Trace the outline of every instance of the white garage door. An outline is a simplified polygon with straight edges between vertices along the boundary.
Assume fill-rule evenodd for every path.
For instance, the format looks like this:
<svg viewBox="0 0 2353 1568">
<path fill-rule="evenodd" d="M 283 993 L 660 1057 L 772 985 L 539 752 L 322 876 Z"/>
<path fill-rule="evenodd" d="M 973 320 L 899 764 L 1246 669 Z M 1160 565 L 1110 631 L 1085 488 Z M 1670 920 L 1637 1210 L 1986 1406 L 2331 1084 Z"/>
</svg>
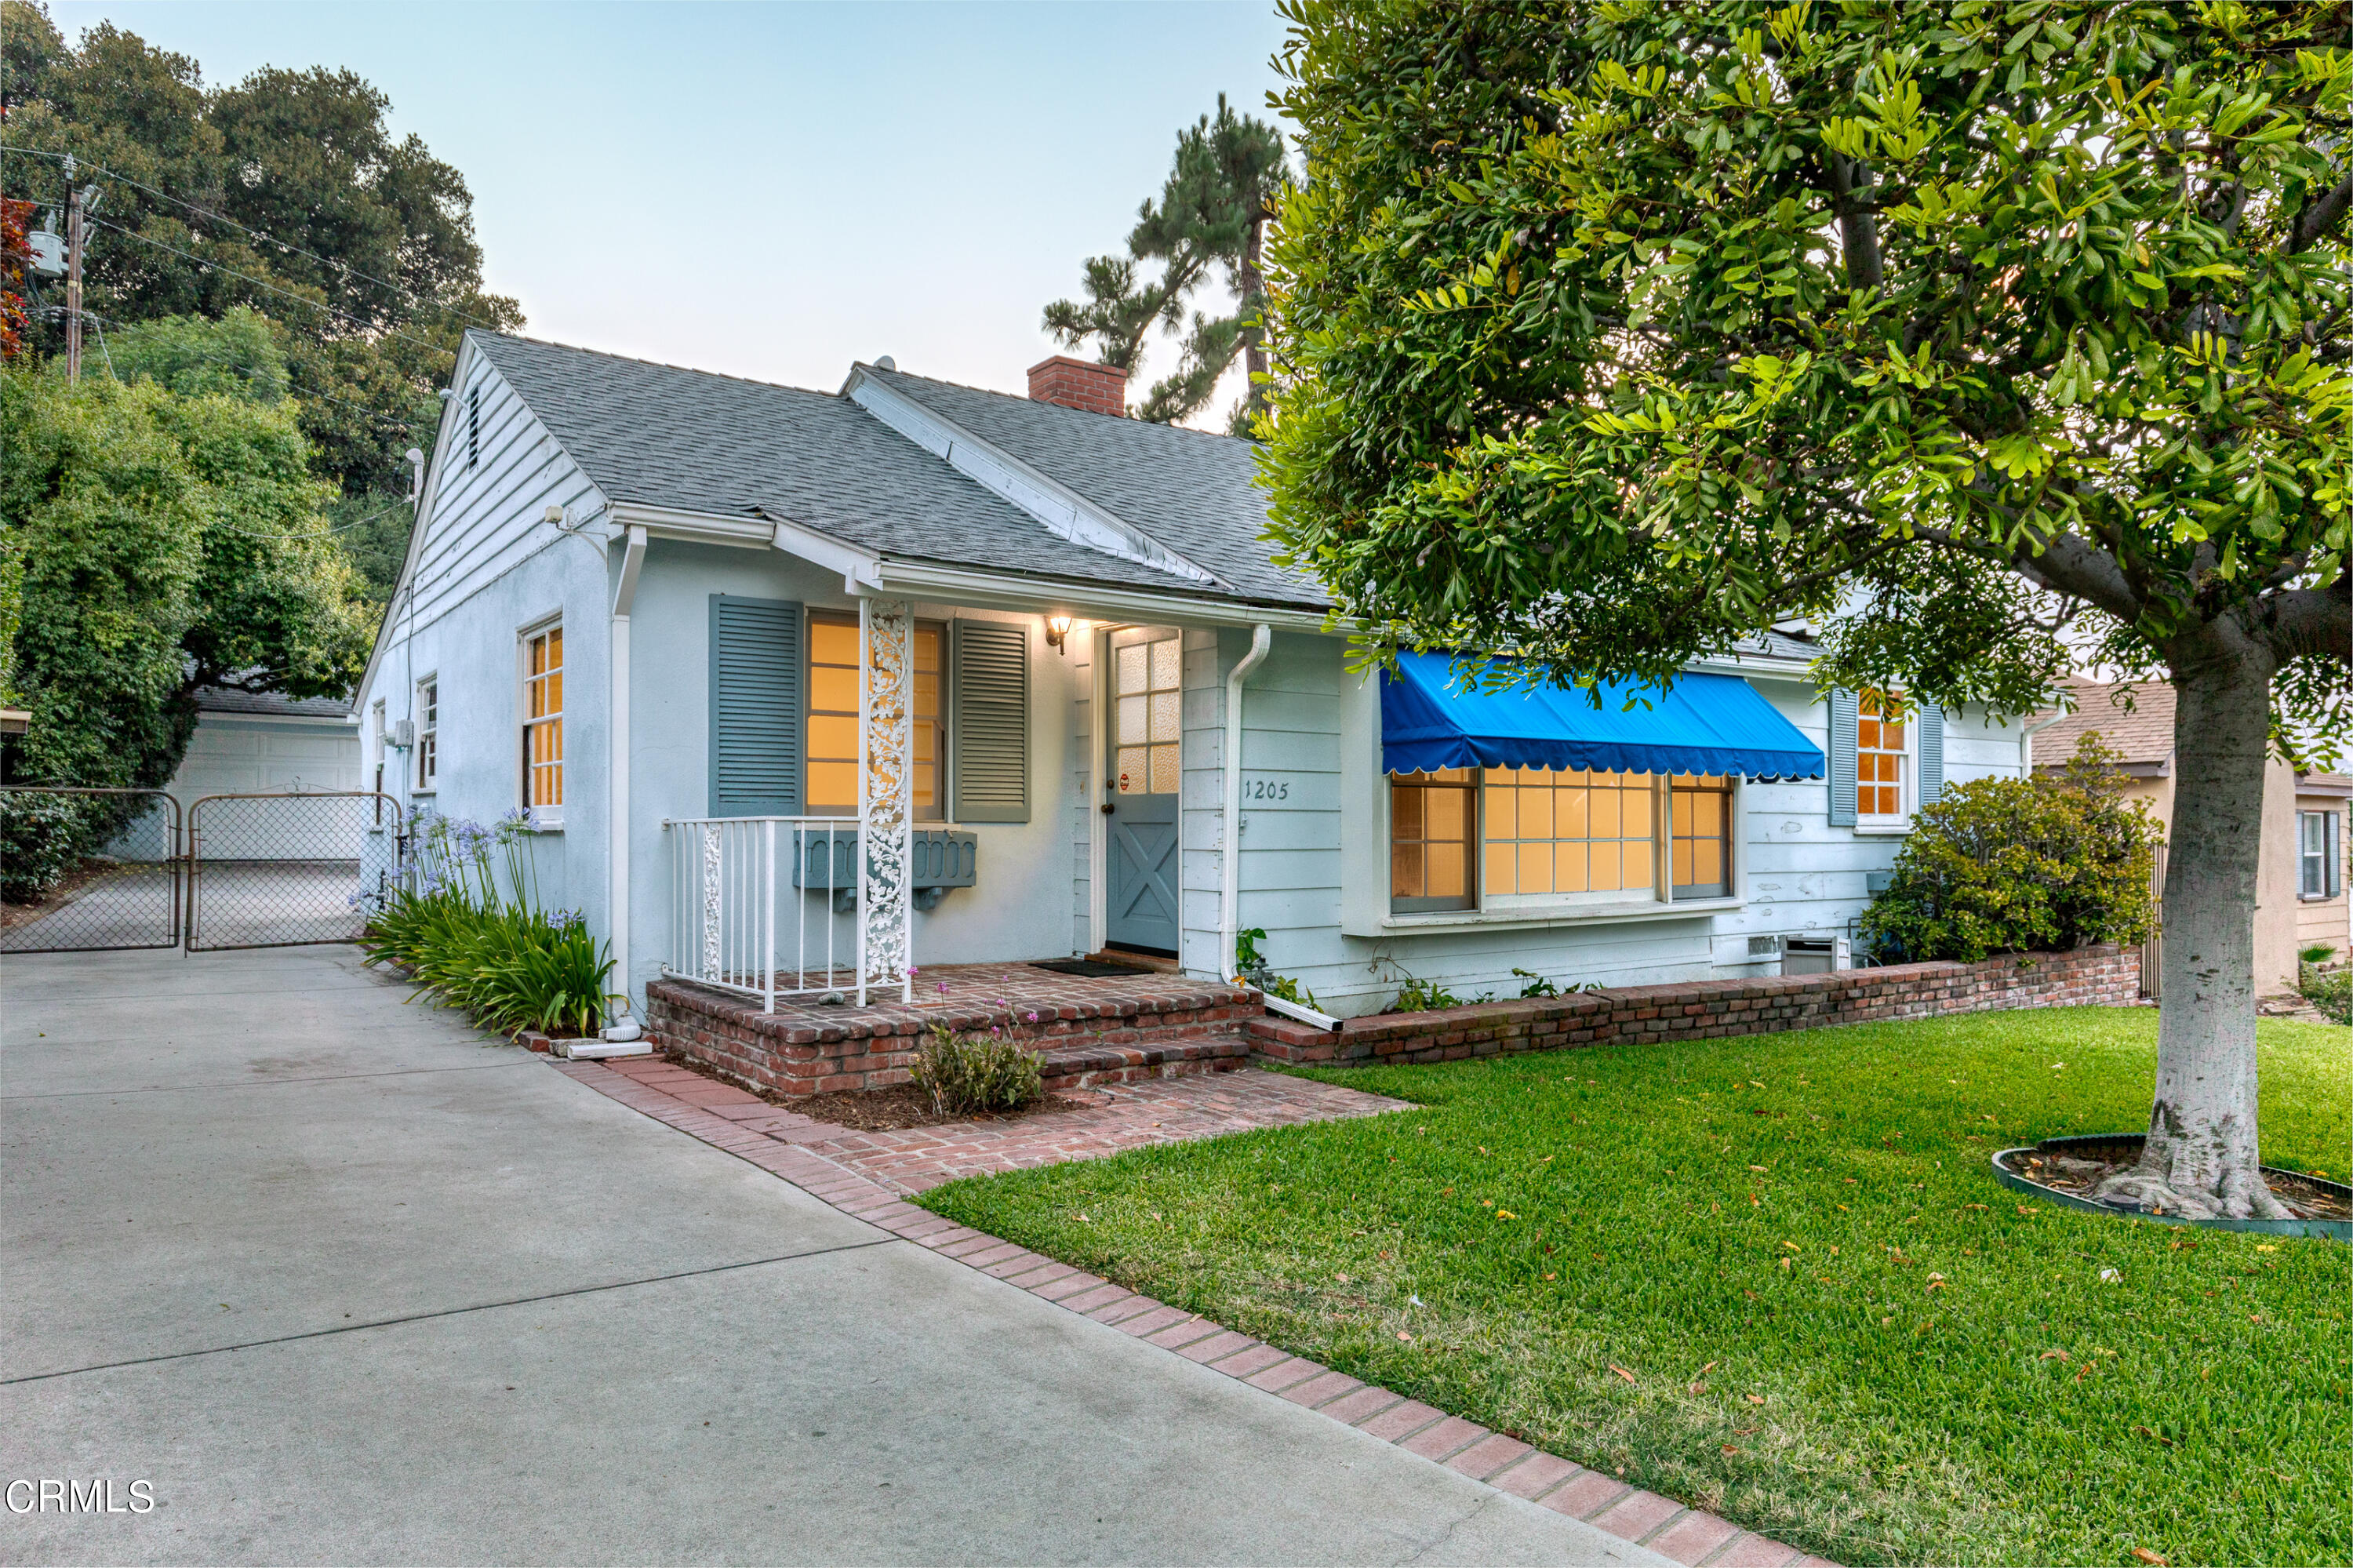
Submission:
<svg viewBox="0 0 2353 1568">
<path fill-rule="evenodd" d="M 282 723 L 207 715 L 201 716 L 189 748 L 169 789 L 185 809 L 206 795 L 285 790 L 353 790 L 364 788 L 361 742 L 357 726 Z M 274 835 L 254 825 L 269 820 L 266 813 L 216 813 L 206 828 L 202 852 L 207 859 L 309 859 L 319 853 L 314 846 L 271 841 Z"/>
</svg>

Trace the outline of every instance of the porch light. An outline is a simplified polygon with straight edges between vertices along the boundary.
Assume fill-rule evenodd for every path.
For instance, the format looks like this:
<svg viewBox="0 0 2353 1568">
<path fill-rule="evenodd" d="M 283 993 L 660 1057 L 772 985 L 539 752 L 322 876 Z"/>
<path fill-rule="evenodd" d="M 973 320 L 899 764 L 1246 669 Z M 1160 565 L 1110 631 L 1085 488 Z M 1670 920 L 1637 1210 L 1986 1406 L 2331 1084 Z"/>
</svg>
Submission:
<svg viewBox="0 0 2353 1568">
<path fill-rule="evenodd" d="M 1046 641 L 1049 646 L 1059 652 L 1064 651 L 1064 643 L 1072 623 L 1072 619 L 1070 615 L 1058 614 L 1050 616 L 1046 619 Z"/>
</svg>

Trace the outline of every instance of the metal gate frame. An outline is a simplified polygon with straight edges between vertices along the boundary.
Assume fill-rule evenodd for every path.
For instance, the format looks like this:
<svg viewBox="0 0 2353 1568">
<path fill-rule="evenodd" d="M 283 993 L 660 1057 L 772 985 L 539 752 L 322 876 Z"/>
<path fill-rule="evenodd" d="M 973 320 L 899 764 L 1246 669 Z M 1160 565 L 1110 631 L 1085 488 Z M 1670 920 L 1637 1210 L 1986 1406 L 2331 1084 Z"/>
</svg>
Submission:
<svg viewBox="0 0 2353 1568">
<path fill-rule="evenodd" d="M 37 785 L 0 786 L 0 795 L 105 796 L 143 796 L 160 799 L 169 805 L 169 838 L 166 855 L 158 864 L 167 866 L 173 881 L 168 905 L 168 935 L 162 940 L 150 942 L 73 944 L 61 947 L 10 949 L 12 953 L 144 950 L 183 947 L 185 939 L 181 881 L 185 856 L 183 835 L 184 815 L 180 802 L 165 789 L 125 787 L 84 787 Z"/>
<path fill-rule="evenodd" d="M 358 940 L 357 937 L 299 939 L 289 941 L 207 943 L 199 941 L 202 872 L 201 812 L 206 805 L 215 800 L 296 799 L 308 800 L 346 799 L 375 802 L 375 821 L 385 821 L 385 809 L 391 808 L 388 830 L 393 846 L 390 879 L 396 884 L 407 874 L 409 844 L 406 814 L 394 798 L 378 790 L 291 790 L 220 792 L 198 798 L 188 805 L 185 860 L 187 866 L 185 916 L 182 926 L 185 952 L 243 950 L 295 946 L 335 945 Z"/>
</svg>

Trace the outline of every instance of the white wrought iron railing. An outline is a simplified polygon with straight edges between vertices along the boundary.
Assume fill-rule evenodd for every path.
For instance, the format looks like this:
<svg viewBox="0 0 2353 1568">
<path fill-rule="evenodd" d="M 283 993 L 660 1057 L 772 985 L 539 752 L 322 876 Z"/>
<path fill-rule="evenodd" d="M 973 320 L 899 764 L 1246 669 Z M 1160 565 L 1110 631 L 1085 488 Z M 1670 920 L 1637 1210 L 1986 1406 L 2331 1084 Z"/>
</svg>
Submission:
<svg viewBox="0 0 2353 1568">
<path fill-rule="evenodd" d="M 868 999 L 863 905 L 871 895 L 856 817 L 766 816 L 666 820 L 670 866 L 670 941 L 663 973 L 761 1001 L 763 1011 L 773 1011 L 778 997 L 855 991 L 860 1006 Z M 845 894 L 860 901 L 855 914 L 840 910 Z"/>
</svg>

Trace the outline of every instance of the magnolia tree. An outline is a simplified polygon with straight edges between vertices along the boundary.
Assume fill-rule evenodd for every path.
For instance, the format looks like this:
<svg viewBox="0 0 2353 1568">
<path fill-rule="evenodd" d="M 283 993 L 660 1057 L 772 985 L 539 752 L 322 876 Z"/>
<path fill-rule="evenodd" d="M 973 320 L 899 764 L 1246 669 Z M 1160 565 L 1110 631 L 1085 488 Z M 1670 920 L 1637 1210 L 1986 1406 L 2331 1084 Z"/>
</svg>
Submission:
<svg viewBox="0 0 2353 1568">
<path fill-rule="evenodd" d="M 1672 5 L 1631 0 L 1347 5 L 1293 0 L 1282 105 L 1302 131 L 1309 183 L 1288 199 L 1271 245 L 1271 344 L 1282 382 L 1265 429 L 1275 537 L 1366 629 L 1373 647 L 1508 647 L 1558 681 L 1672 677 L 1684 663 L 1785 617 L 1826 625 L 1819 681 L 2024 714 L 2078 654 L 2177 690 L 2177 760 L 2156 1097 L 2143 1161 L 2107 1193 L 2188 1215 L 2284 1215 L 2258 1172 L 2253 925 L 2263 770 L 2275 744 L 2324 758 L 2348 726 L 2353 617 L 2345 563 L 2353 468 L 2352 10 L 2341 4 Z"/>
</svg>

